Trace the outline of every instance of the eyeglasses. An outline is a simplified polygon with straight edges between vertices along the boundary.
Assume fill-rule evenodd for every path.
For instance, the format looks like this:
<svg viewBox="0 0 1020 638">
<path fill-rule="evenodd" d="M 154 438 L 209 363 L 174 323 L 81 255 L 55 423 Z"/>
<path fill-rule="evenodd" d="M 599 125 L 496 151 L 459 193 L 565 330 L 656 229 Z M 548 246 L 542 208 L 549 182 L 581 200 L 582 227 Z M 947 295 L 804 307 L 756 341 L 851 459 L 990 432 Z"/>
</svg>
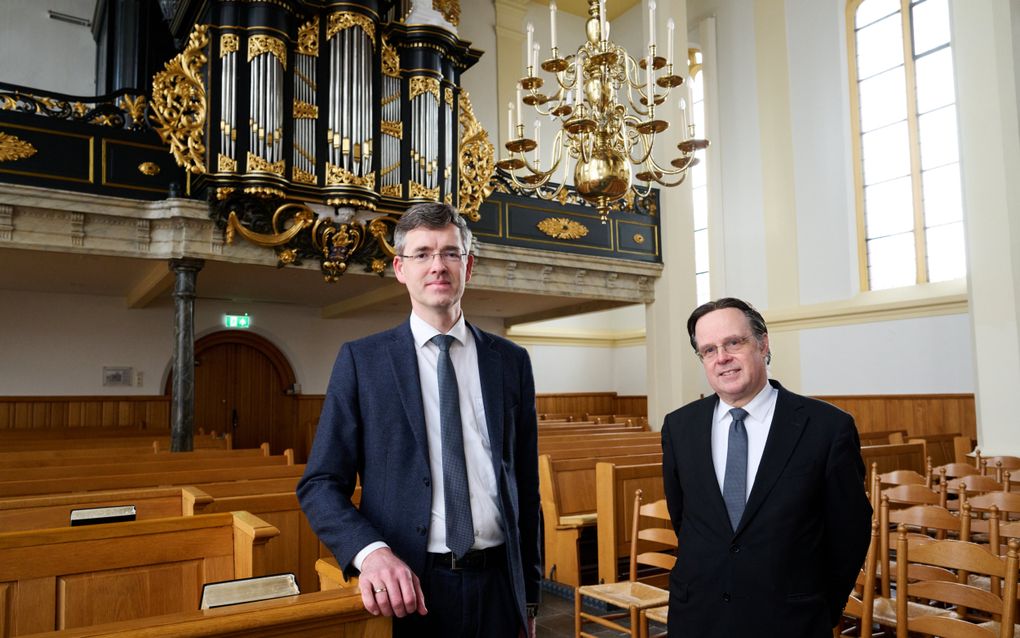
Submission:
<svg viewBox="0 0 1020 638">
<path fill-rule="evenodd" d="M 444 250 L 433 253 L 422 252 L 411 255 L 398 255 L 403 259 L 411 263 L 418 265 L 430 264 L 437 255 L 442 261 L 448 264 L 456 264 L 461 262 L 468 253 L 462 253 L 457 250 L 449 249 L 451 250 Z"/>
<path fill-rule="evenodd" d="M 728 354 L 735 354 L 743 350 L 753 337 L 749 335 L 741 337 L 733 337 L 726 339 L 723 343 L 719 344 L 706 345 L 697 351 L 697 356 L 703 361 L 710 361 L 715 359 L 719 354 L 720 350 L 724 351 Z"/>
</svg>

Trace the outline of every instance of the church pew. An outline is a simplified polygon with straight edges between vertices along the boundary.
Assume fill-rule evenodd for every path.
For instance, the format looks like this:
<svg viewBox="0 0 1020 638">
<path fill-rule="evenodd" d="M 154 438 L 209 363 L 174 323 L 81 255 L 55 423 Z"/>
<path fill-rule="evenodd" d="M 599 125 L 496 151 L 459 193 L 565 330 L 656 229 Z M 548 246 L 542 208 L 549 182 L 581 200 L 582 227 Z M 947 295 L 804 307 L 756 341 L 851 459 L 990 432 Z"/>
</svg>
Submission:
<svg viewBox="0 0 1020 638">
<path fill-rule="evenodd" d="M 600 461 L 596 467 L 598 546 L 598 582 L 611 583 L 619 581 L 619 560 L 629 557 L 632 529 L 634 498 L 635 491 L 640 488 L 643 492 L 643 502 L 648 503 L 664 498 L 662 463 L 619 465 Z"/>
<path fill-rule="evenodd" d="M 555 459 L 563 459 L 592 457 L 603 452 L 610 453 L 617 456 L 661 453 L 661 442 L 655 441 L 653 442 L 641 443 L 633 445 L 618 445 L 589 448 L 556 449 L 551 451 L 547 450 L 542 453 L 549 455 Z"/>
<path fill-rule="evenodd" d="M 320 589 L 323 591 L 335 590 L 357 586 L 357 577 L 347 579 L 335 558 L 331 556 L 327 556 L 319 559 L 315 564 L 315 568 L 318 577 Z"/>
<path fill-rule="evenodd" d="M 145 472 L 141 467 L 139 473 L 110 476 L 99 476 L 87 478 L 76 477 L 56 479 L 38 479 L 19 481 L 0 482 L 0 498 L 52 494 L 165 486 L 184 486 L 247 480 L 300 477 L 304 470 L 304 465 L 277 465 L 268 467 L 222 468 L 181 471 Z"/>
<path fill-rule="evenodd" d="M 34 634 L 30 638 L 295 638 L 388 638 L 392 635 L 390 618 L 373 616 L 365 610 L 358 589 L 344 589 L 324 592 L 304 593 L 296 596 L 236 605 L 211 610 L 182 612 L 65 631 Z"/>
<path fill-rule="evenodd" d="M 553 453 L 557 451 L 575 449 L 593 449 L 642 444 L 653 444 L 661 441 L 661 434 L 652 432 L 639 432 L 610 437 L 601 437 L 597 435 L 574 435 L 565 438 L 549 439 L 538 438 L 538 453 Z"/>
<path fill-rule="evenodd" d="M 80 464 L 37 467 L 20 467 L 0 469 L 0 483 L 13 480 L 54 479 L 73 477 L 85 478 L 126 474 L 136 474 L 141 470 L 152 472 L 198 470 L 225 467 L 237 468 L 293 465 L 293 450 L 285 450 L 284 454 L 272 456 L 255 455 L 229 456 L 196 456 L 185 453 L 177 454 L 151 454 L 136 458 L 125 459 L 121 457 L 118 462 L 97 463 L 87 460 Z"/>
<path fill-rule="evenodd" d="M 72 510 L 89 508 L 134 505 L 136 509 L 136 520 L 142 520 L 180 516 L 184 515 L 184 487 L 148 488 L 130 490 L 122 490 L 0 499 L 0 532 L 66 527 L 70 526 L 70 514 Z"/>
<path fill-rule="evenodd" d="M 65 433 L 65 437 L 23 438 L 6 438 L 0 435 L 0 445 L 5 451 L 36 450 L 81 449 L 131 447 L 142 445 L 156 445 L 157 449 L 168 450 L 170 446 L 169 432 L 146 431 L 141 434 L 129 436 L 80 436 L 70 432 Z M 211 435 L 201 435 L 195 434 L 192 445 L 196 449 L 212 448 L 217 449 L 232 449 L 232 436 L 228 434 L 221 438 Z"/>
<path fill-rule="evenodd" d="M 605 434 L 609 433 L 624 434 L 643 432 L 648 431 L 640 426 L 609 424 L 603 425 L 595 424 L 578 427 L 573 425 L 557 426 L 551 426 L 547 428 L 539 427 L 539 438 L 554 435 L 591 434 Z"/>
<path fill-rule="evenodd" d="M 265 574 L 265 544 L 278 533 L 275 528 L 247 512 L 239 512 L 67 528 L 0 533 L 0 589 L 7 604 L 0 606 L 0 623 L 11 637 L 197 609 L 203 584 Z"/>
<path fill-rule="evenodd" d="M 264 443 L 257 448 L 219 449 L 208 448 L 184 452 L 170 452 L 151 444 L 138 447 L 73 449 L 67 450 L 43 450 L 0 452 L 0 468 L 25 467 L 40 467 L 85 464 L 121 463 L 127 458 L 137 459 L 141 461 L 160 460 L 181 457 L 205 458 L 270 456 L 269 443 Z M 143 457 L 150 454 L 150 458 Z"/>
<path fill-rule="evenodd" d="M 865 445 L 861 447 L 861 454 L 866 468 L 871 468 L 873 463 L 877 463 L 878 473 L 884 473 L 896 470 L 912 470 L 922 475 L 926 475 L 926 462 L 923 442 L 914 443 L 879 445 Z"/>
<path fill-rule="evenodd" d="M 929 434 L 918 436 L 911 436 L 906 443 L 924 442 L 925 446 L 924 455 L 926 459 L 930 459 L 931 465 L 937 467 L 951 463 L 957 462 L 956 457 L 955 440 L 961 436 L 958 432 L 948 434 Z M 968 446 L 973 450 L 973 445 Z"/>
<path fill-rule="evenodd" d="M 544 523 L 545 577 L 575 587 L 580 584 L 581 562 L 578 543 L 584 530 L 595 525 L 598 496 L 596 484 L 596 464 L 603 462 L 626 464 L 661 463 L 662 456 L 660 451 L 651 454 L 615 456 L 609 451 L 583 458 L 557 459 L 545 454 L 539 456 L 539 474 L 541 502 Z"/>
</svg>

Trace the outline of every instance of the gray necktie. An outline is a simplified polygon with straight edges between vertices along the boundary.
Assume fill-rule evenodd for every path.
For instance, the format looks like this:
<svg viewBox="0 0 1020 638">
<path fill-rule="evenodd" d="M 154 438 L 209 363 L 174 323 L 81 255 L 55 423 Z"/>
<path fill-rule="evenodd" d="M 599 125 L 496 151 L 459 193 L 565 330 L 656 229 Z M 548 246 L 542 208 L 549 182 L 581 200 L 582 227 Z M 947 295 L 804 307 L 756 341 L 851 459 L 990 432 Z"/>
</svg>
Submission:
<svg viewBox="0 0 1020 638">
<path fill-rule="evenodd" d="M 440 350 L 437 364 L 442 445 L 442 464 L 443 470 L 446 519 L 446 543 L 456 557 L 461 559 L 470 549 L 474 542 L 474 535 L 464 449 L 457 380 L 449 350 L 455 337 L 439 334 L 430 339 Z"/>
<path fill-rule="evenodd" d="M 723 486 L 723 497 L 726 505 L 732 528 L 735 532 L 741 519 L 745 506 L 747 471 L 747 435 L 744 420 L 748 414 L 746 410 L 739 408 L 733 408 L 729 412 L 732 417 L 728 440 L 728 447 Z"/>
</svg>

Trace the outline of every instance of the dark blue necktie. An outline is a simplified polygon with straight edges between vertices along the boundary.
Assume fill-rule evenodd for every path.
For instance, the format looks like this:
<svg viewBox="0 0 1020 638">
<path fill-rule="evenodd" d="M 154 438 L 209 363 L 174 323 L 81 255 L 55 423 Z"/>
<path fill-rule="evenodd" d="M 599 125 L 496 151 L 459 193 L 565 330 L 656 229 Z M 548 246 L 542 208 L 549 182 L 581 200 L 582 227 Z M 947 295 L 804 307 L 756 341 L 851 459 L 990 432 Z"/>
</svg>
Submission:
<svg viewBox="0 0 1020 638">
<path fill-rule="evenodd" d="M 734 408 L 729 411 L 732 421 L 729 431 L 727 455 L 723 486 L 723 495 L 732 528 L 736 530 L 744 511 L 746 500 L 747 462 L 748 441 L 744 420 L 749 414 L 746 410 L 739 408 Z"/>
<path fill-rule="evenodd" d="M 438 375 L 439 400 L 442 441 L 442 463 L 444 479 L 444 498 L 446 517 L 446 543 L 455 557 L 461 558 L 470 550 L 474 542 L 474 535 L 464 449 L 462 427 L 457 380 L 449 350 L 454 338 L 449 335 L 436 335 L 431 340 L 439 349 L 437 369 Z"/>
</svg>

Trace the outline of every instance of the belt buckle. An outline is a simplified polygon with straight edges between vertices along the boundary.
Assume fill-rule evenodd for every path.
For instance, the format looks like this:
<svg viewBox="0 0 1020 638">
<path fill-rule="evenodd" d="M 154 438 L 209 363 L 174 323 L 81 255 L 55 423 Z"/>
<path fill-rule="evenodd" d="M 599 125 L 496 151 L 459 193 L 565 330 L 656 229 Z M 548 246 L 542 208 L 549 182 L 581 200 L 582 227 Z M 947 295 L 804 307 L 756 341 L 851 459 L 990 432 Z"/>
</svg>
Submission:
<svg viewBox="0 0 1020 638">
<path fill-rule="evenodd" d="M 459 571 L 463 569 L 462 567 L 458 566 L 457 562 L 457 558 L 454 552 L 450 552 L 450 565 L 449 569 L 452 571 Z"/>
</svg>

